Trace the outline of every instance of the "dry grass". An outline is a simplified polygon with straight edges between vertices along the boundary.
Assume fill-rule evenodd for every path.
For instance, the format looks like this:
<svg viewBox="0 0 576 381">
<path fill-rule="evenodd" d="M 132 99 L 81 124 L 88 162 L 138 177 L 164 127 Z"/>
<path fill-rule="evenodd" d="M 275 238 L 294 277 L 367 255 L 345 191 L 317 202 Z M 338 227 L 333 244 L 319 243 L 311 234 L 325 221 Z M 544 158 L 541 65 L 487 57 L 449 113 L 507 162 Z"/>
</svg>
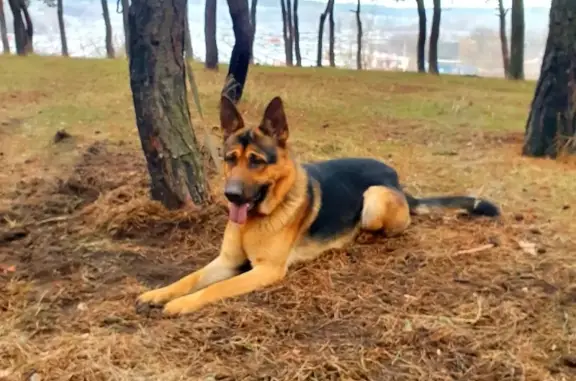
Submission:
<svg viewBox="0 0 576 381">
<path fill-rule="evenodd" d="M 574 164 L 522 158 L 519 153 L 523 127 L 534 84 L 498 80 L 330 70 L 251 68 L 242 110 L 248 122 L 257 122 L 268 99 L 279 94 L 286 100 L 294 148 L 305 159 L 360 155 L 378 157 L 394 165 L 414 194 L 473 193 L 498 201 L 506 214 L 501 222 L 473 221 L 450 214 L 419 217 L 403 237 L 392 239 L 366 235 L 346 250 L 327 253 L 319 260 L 292 270 L 286 280 L 266 290 L 210 306 L 191 316 L 172 320 L 135 314 L 134 299 L 145 287 L 164 284 L 209 261 L 217 252 L 226 216 L 218 204 L 199 214 L 188 211 L 168 212 L 147 199 L 147 175 L 137 139 L 125 61 L 0 57 L 0 160 L 0 265 L 16 267 L 0 276 L 0 380 L 22 380 L 36 373 L 43 380 L 363 380 L 572 380 L 576 375 L 576 282 L 574 225 L 576 197 Z M 198 66 L 196 74 L 207 119 L 202 122 L 193 108 L 194 124 L 217 125 L 216 103 L 225 74 L 205 72 Z M 53 144 L 52 137 L 62 128 L 72 137 Z"/>
</svg>

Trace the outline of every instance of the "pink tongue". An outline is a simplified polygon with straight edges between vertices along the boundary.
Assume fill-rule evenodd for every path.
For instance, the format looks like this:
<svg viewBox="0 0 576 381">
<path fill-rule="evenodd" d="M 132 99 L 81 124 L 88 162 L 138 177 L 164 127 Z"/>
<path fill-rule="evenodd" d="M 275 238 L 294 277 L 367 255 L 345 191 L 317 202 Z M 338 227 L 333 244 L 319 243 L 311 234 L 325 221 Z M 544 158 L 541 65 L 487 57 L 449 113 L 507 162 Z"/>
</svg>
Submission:
<svg viewBox="0 0 576 381">
<path fill-rule="evenodd" d="M 243 224 L 245 223 L 247 219 L 247 215 L 249 204 L 238 205 L 231 203 L 229 203 L 229 219 L 234 222 L 238 224 Z"/>
</svg>

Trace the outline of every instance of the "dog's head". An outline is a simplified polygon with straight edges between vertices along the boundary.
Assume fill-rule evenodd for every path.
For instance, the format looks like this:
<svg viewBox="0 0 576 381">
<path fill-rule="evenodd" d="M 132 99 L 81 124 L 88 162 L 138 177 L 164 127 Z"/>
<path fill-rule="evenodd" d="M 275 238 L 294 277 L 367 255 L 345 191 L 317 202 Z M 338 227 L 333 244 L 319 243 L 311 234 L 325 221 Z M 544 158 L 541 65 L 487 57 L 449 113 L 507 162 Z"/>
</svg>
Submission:
<svg viewBox="0 0 576 381">
<path fill-rule="evenodd" d="M 233 103 L 229 98 L 222 96 L 220 106 L 220 118 L 224 139 L 224 170 L 226 179 L 224 193 L 229 202 L 229 220 L 241 224 L 245 223 L 248 217 L 255 214 L 269 214 L 279 202 L 275 199 L 284 197 L 283 193 L 279 191 L 280 184 L 293 175 L 293 168 L 286 145 L 289 133 L 283 103 L 280 97 L 273 98 L 266 107 L 263 117 L 259 125 L 254 127 L 246 126 L 242 117 Z"/>
</svg>

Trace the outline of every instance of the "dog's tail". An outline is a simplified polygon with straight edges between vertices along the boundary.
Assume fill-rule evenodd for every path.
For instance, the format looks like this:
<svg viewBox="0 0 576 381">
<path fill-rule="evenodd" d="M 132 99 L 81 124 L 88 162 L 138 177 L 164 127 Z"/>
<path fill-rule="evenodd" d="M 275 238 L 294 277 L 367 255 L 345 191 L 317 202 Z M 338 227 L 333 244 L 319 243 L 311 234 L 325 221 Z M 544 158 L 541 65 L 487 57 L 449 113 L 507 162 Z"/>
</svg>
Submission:
<svg viewBox="0 0 576 381">
<path fill-rule="evenodd" d="M 406 193 L 405 193 L 409 206 L 411 214 L 417 214 L 418 209 L 425 207 L 434 207 L 454 209 L 465 209 L 470 215 L 479 216 L 497 217 L 501 215 L 500 209 L 493 202 L 478 198 L 466 196 L 446 196 L 423 198 L 416 198 Z"/>
</svg>

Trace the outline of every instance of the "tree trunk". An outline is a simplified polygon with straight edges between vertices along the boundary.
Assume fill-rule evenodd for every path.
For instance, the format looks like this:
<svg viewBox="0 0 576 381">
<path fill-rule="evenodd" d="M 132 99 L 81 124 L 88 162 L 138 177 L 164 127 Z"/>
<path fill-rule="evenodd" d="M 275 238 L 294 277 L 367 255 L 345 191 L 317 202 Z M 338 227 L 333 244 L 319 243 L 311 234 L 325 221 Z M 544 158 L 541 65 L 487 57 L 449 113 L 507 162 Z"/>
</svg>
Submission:
<svg viewBox="0 0 576 381">
<path fill-rule="evenodd" d="M 300 47 L 300 42 L 299 23 L 298 12 L 299 0 L 294 0 L 293 13 L 293 38 L 296 60 L 296 66 L 301 67 L 302 65 L 302 59 Z"/>
<path fill-rule="evenodd" d="M 281 12 L 283 20 L 283 35 L 285 51 L 286 59 L 286 66 L 293 66 L 293 43 L 291 34 L 292 27 L 291 23 L 291 19 L 288 15 L 291 11 L 290 7 L 287 7 L 284 0 L 280 0 L 281 4 Z"/>
<path fill-rule="evenodd" d="M 549 17 L 549 31 L 539 79 L 536 86 L 535 92 L 526 126 L 524 144 L 522 152 L 524 156 L 540 157 L 547 156 L 555 159 L 559 154 L 576 154 L 576 47 L 574 43 L 576 39 L 576 3 L 572 0 L 552 0 Z"/>
<path fill-rule="evenodd" d="M 525 35 L 524 12 L 523 0 L 512 0 L 511 27 L 511 44 L 510 67 L 510 79 L 523 80 L 524 78 L 524 45 Z"/>
<path fill-rule="evenodd" d="M 238 103 L 242 96 L 244 87 L 246 80 L 252 52 L 253 30 L 250 20 L 250 13 L 248 4 L 248 0 L 227 0 L 230 15 L 232 20 L 235 42 L 231 55 L 229 69 L 226 82 L 223 91 L 233 102 Z"/>
<path fill-rule="evenodd" d="M 324 12 L 320 15 L 319 22 L 319 26 L 317 52 L 317 67 L 322 67 L 323 56 L 323 43 L 324 27 L 325 21 L 328 15 L 329 10 L 334 0 L 328 0 L 327 5 Z"/>
<path fill-rule="evenodd" d="M 507 34 L 506 25 L 506 17 L 508 10 L 504 8 L 503 0 L 498 0 L 498 8 L 499 24 L 500 32 L 499 30 L 500 38 L 502 55 L 503 65 L 504 74 L 505 78 L 509 78 L 509 72 L 510 58 L 509 54 Z"/>
<path fill-rule="evenodd" d="M 190 60 L 194 59 L 193 54 L 193 49 L 190 30 L 189 25 L 188 4 L 188 2 L 187 1 L 187 6 L 185 20 L 185 57 Z"/>
<path fill-rule="evenodd" d="M 217 0 L 206 0 L 205 5 L 205 42 L 206 48 L 205 67 L 208 69 L 212 69 L 217 70 L 219 61 L 218 56 L 218 49 L 216 35 L 216 24 L 217 4 Z"/>
<path fill-rule="evenodd" d="M 25 0 L 21 0 L 22 6 L 22 14 L 23 14 L 26 25 L 26 38 L 27 36 L 26 42 L 27 40 L 26 51 L 29 53 L 33 53 L 33 33 L 34 35 L 33 28 L 33 24 L 28 9 L 28 4 Z"/>
<path fill-rule="evenodd" d="M 419 24 L 419 30 L 417 48 L 417 60 L 418 72 L 424 73 L 426 72 L 425 61 L 425 52 L 427 29 L 427 25 L 426 10 L 423 0 L 416 0 L 418 10 Z"/>
<path fill-rule="evenodd" d="M 288 40 L 290 49 L 291 63 L 291 67 L 294 63 L 294 29 L 292 17 L 292 5 L 291 0 L 286 0 L 286 15 L 287 17 L 286 22 L 288 30 Z"/>
<path fill-rule="evenodd" d="M 115 54 L 113 45 L 112 36 L 112 28 L 110 20 L 109 12 L 108 7 L 107 0 L 101 0 L 104 22 L 105 20 L 105 28 L 106 32 L 105 41 L 106 46 L 107 58 L 114 58 Z"/>
<path fill-rule="evenodd" d="M 176 209 L 188 204 L 199 206 L 209 201 L 209 193 L 199 147 L 190 120 L 190 112 L 187 99 L 184 54 L 185 40 L 185 13 L 187 0 L 166 0 L 162 2 L 155 0 L 132 0 L 129 13 L 130 57 L 130 83 L 132 92 L 137 125 L 151 180 L 151 198 L 160 202 L 168 209 Z"/>
<path fill-rule="evenodd" d="M 129 43 L 130 39 L 129 32 L 128 18 L 129 14 L 129 0 L 121 0 L 122 8 L 123 19 L 123 23 L 125 39 L 125 53 L 128 58 L 130 54 L 129 49 Z"/>
<path fill-rule="evenodd" d="M 363 31 L 361 19 L 361 1 L 357 0 L 356 20 L 357 26 L 357 53 L 356 57 L 357 67 L 358 70 L 362 70 L 362 43 Z"/>
<path fill-rule="evenodd" d="M 59 27 L 61 40 L 61 50 L 62 56 L 68 57 L 69 56 L 65 26 L 63 14 L 63 0 L 57 0 L 57 11 Z"/>
<path fill-rule="evenodd" d="M 254 61 L 254 57 L 253 48 L 255 39 L 256 31 L 256 22 L 257 6 L 258 0 L 251 0 L 250 15 L 251 22 L 253 33 L 251 44 L 251 57 L 250 62 L 253 63 Z"/>
<path fill-rule="evenodd" d="M 27 7 L 25 0 L 8 0 L 13 15 L 14 33 L 15 34 L 16 50 L 18 55 L 27 55 L 33 52 L 33 26 Z"/>
<path fill-rule="evenodd" d="M 432 21 L 430 38 L 429 49 L 429 72 L 433 74 L 439 74 L 438 65 L 438 43 L 440 31 L 441 13 L 441 0 L 433 0 L 433 17 Z"/>
<path fill-rule="evenodd" d="M 0 0 L 0 36 L 2 41 L 3 49 L 3 53 L 6 54 L 10 54 L 10 47 L 7 35 L 7 27 L 4 10 L 4 1 Z"/>
<path fill-rule="evenodd" d="M 329 63 L 331 67 L 335 67 L 335 50 L 334 52 L 335 44 L 335 32 L 334 9 L 334 0 L 330 1 L 330 8 L 328 16 L 329 16 Z"/>
</svg>

